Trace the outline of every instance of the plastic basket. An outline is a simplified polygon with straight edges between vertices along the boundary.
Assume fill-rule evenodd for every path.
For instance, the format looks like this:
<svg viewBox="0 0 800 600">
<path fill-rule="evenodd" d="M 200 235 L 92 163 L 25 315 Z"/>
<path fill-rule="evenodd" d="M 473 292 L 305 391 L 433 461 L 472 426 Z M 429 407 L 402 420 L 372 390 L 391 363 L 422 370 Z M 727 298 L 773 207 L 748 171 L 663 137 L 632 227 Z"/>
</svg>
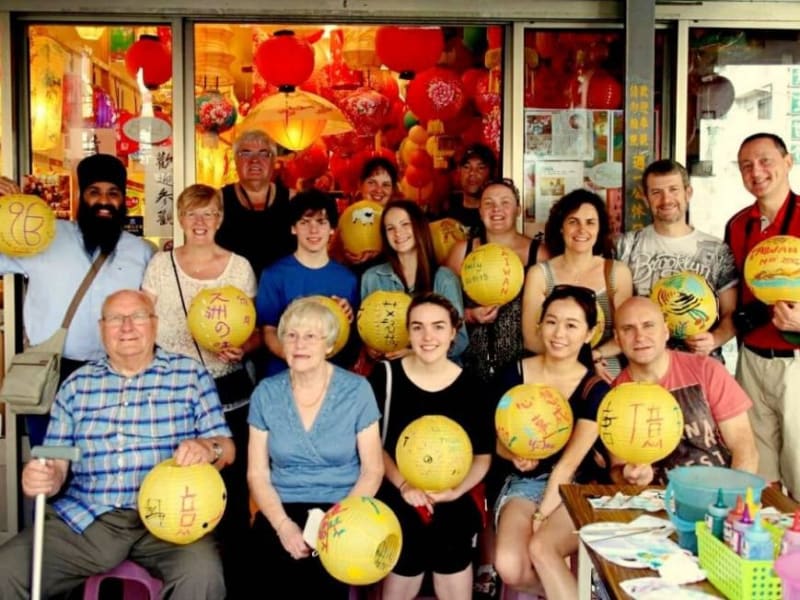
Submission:
<svg viewBox="0 0 800 600">
<path fill-rule="evenodd" d="M 709 581 L 730 600 L 748 600 L 752 599 L 767 600 L 780 600 L 782 596 L 782 582 L 773 569 L 774 561 L 770 560 L 765 561 L 745 560 L 734 552 L 724 543 L 712 535 L 706 524 L 701 521 L 696 524 L 700 565 L 706 572 Z M 764 527 L 769 530 L 773 537 L 773 542 L 780 538 L 781 529 L 765 523 Z"/>
</svg>

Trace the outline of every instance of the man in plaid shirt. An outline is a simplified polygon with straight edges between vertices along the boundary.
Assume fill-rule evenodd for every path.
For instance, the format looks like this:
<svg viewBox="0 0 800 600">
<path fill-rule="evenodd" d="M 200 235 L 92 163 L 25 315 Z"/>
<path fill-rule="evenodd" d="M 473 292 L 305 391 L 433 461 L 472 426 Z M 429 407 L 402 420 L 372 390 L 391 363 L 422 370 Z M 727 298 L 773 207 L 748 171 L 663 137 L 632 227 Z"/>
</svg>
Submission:
<svg viewBox="0 0 800 600">
<path fill-rule="evenodd" d="M 108 358 L 83 365 L 62 383 L 53 406 L 44 445 L 80 447 L 82 459 L 73 465 L 64 460 L 29 461 L 22 472 L 22 489 L 27 496 L 57 496 L 46 508 L 42 588 L 44 598 L 70 591 L 91 575 L 107 571 L 129 557 L 164 581 L 164 596 L 175 599 L 223 599 L 226 593 L 219 557 L 211 535 L 181 546 L 160 540 L 147 531 L 137 513 L 137 495 L 144 476 L 157 464 L 173 456 L 178 465 L 209 463 L 220 469 L 234 460 L 234 449 L 212 377 L 199 362 L 155 347 L 157 321 L 151 300 L 139 290 L 122 290 L 105 299 L 99 326 Z M 29 594 L 33 532 L 29 527 L 0 548 L 0 599 L 27 598 Z"/>
</svg>

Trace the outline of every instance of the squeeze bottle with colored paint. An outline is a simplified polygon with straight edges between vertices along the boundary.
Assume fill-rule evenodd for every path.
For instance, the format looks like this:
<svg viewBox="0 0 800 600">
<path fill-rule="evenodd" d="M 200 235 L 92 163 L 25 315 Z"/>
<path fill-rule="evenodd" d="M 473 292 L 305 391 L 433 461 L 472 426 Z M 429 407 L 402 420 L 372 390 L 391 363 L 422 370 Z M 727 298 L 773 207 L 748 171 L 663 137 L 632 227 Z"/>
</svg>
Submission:
<svg viewBox="0 0 800 600">
<path fill-rule="evenodd" d="M 731 538 L 731 547 L 737 554 L 741 555 L 744 536 L 747 530 L 751 528 L 753 524 L 753 519 L 751 518 L 749 506 L 745 505 L 744 510 L 742 514 L 741 519 L 733 523 L 733 532 Z"/>
<path fill-rule="evenodd" d="M 774 545 L 770 533 L 762 525 L 758 511 L 750 528 L 746 530 L 743 536 L 741 556 L 748 560 L 773 560 L 774 556 Z"/>
<path fill-rule="evenodd" d="M 734 508 L 730 510 L 725 520 L 723 528 L 723 542 L 732 548 L 731 539 L 733 536 L 733 524 L 741 518 L 744 510 L 744 502 L 741 495 L 737 495 L 736 503 Z"/>
<path fill-rule="evenodd" d="M 709 504 L 705 517 L 705 522 L 710 532 L 717 538 L 722 540 L 725 521 L 729 511 L 729 507 L 725 504 L 724 499 L 723 491 L 720 487 L 718 491 L 717 499 L 715 503 Z"/>
<path fill-rule="evenodd" d="M 796 552 L 800 552 L 800 508 L 795 510 L 793 522 L 790 528 L 785 530 L 782 538 L 780 554 L 782 555 Z"/>
</svg>

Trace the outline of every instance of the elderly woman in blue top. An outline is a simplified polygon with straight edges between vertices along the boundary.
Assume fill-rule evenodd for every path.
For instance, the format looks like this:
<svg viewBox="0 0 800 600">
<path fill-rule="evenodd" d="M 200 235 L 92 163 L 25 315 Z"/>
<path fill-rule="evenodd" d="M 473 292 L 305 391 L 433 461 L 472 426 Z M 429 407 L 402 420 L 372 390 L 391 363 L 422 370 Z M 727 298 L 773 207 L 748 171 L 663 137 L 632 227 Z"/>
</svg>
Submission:
<svg viewBox="0 0 800 600">
<path fill-rule="evenodd" d="M 254 523 L 253 573 L 260 580 L 264 566 L 291 583 L 293 594 L 302 598 L 348 599 L 349 588 L 326 573 L 304 540 L 302 534 L 308 510 L 314 508 L 326 509 L 348 496 L 373 496 L 383 477 L 382 449 L 378 426 L 379 414 L 371 387 L 364 378 L 334 365 L 327 360 L 338 334 L 338 322 L 331 310 L 311 298 L 301 298 L 292 302 L 281 316 L 277 332 L 289 368 L 260 382 L 251 398 L 248 477 L 251 494 L 259 510 Z"/>
<path fill-rule="evenodd" d="M 361 300 L 376 290 L 403 291 L 414 296 L 434 292 L 448 299 L 463 320 L 464 308 L 463 297 L 460 280 L 456 274 L 448 268 L 437 264 L 428 222 L 419 205 L 411 200 L 397 199 L 386 204 L 381 217 L 381 235 L 383 239 L 384 253 L 388 260 L 367 270 L 361 278 Z M 449 359 L 457 361 L 469 343 L 466 327 L 462 324 L 448 353 Z M 402 349 L 385 355 L 368 347 L 367 352 L 373 360 L 400 358 L 410 353 L 410 348 Z"/>
<path fill-rule="evenodd" d="M 22 472 L 22 489 L 28 496 L 61 494 L 47 507 L 42 572 L 43 598 L 67 593 L 89 576 L 109 570 L 128 557 L 164 581 L 164 597 L 218 600 L 226 595 L 221 563 L 211 535 L 183 546 L 157 539 L 145 529 L 137 510 L 137 494 L 144 477 L 156 465 L 172 456 L 178 465 L 209 463 L 219 468 L 233 461 L 235 452 L 211 375 L 198 361 L 155 348 L 157 320 L 151 300 L 141 291 L 123 290 L 110 295 L 103 304 L 100 330 L 108 358 L 83 365 L 66 379 L 56 396 L 45 440 L 47 446 L 78 446 L 82 458 L 72 465 L 63 460 L 29 461 Z M 27 529 L 0 548 L 0 597 L 5 600 L 29 598 L 33 530 Z M 64 485 L 70 470 L 72 478 Z"/>
</svg>

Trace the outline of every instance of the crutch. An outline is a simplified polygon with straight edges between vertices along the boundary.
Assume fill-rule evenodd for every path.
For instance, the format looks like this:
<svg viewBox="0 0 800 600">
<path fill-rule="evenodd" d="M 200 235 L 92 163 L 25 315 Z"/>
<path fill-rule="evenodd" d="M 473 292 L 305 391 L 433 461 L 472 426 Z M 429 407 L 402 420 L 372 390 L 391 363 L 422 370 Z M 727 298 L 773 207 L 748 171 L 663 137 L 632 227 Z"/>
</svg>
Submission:
<svg viewBox="0 0 800 600">
<path fill-rule="evenodd" d="M 31 584 L 31 600 L 40 600 L 41 592 L 42 558 L 46 493 L 36 494 L 35 503 L 34 533 Z M 59 446 L 35 446 L 31 451 L 32 457 L 44 464 L 47 459 L 59 459 L 74 462 L 78 461 L 80 457 L 80 451 L 79 447 Z"/>
</svg>

